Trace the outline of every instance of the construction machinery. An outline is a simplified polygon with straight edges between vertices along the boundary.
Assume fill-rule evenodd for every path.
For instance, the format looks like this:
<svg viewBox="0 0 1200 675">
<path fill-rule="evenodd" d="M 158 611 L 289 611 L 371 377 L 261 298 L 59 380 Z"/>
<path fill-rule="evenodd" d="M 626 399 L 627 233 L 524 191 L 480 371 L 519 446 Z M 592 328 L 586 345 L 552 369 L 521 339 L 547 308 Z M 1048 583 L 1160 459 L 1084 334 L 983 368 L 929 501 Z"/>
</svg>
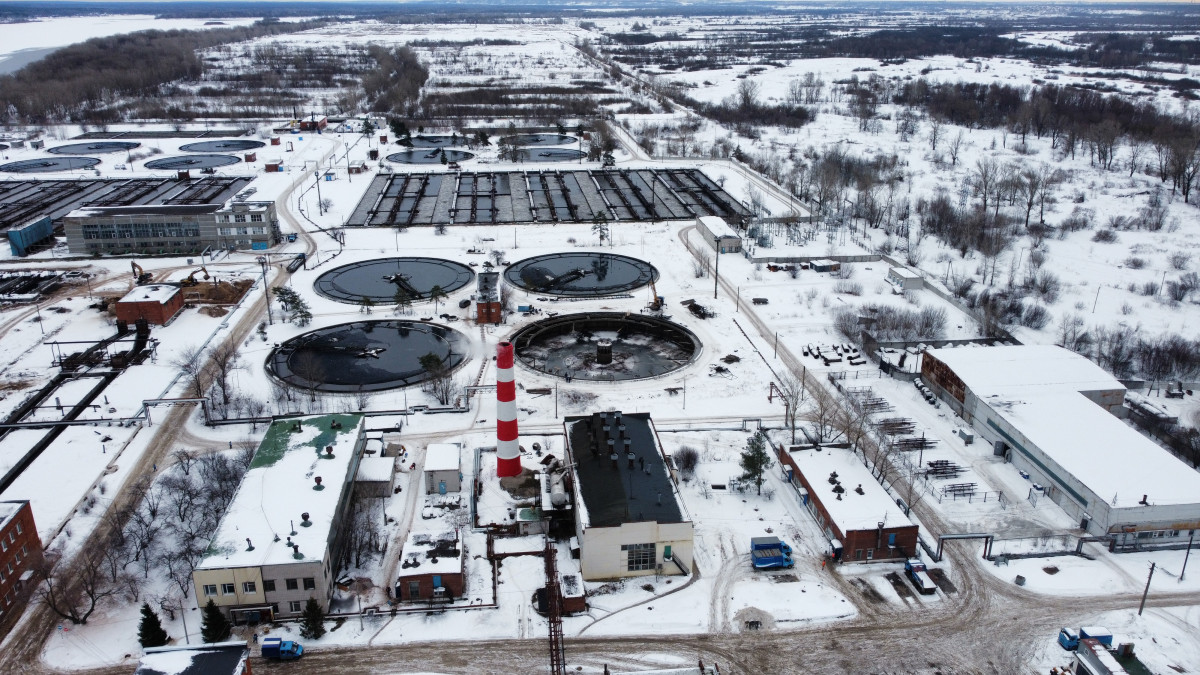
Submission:
<svg viewBox="0 0 1200 675">
<path fill-rule="evenodd" d="M 647 305 L 647 309 L 653 312 L 661 312 L 663 308 L 665 300 L 662 296 L 658 295 L 653 277 L 650 281 L 650 285 L 652 294 L 652 301 Z"/>
<path fill-rule="evenodd" d="M 131 261 L 131 268 L 136 285 L 144 285 L 150 283 L 153 279 L 153 275 L 147 272 L 135 261 Z"/>
<path fill-rule="evenodd" d="M 197 273 L 202 273 L 205 281 L 209 280 L 210 276 L 205 266 L 201 266 L 201 267 L 191 272 L 189 276 L 184 279 L 180 282 L 180 287 L 194 287 L 199 283 L 196 278 Z"/>
</svg>

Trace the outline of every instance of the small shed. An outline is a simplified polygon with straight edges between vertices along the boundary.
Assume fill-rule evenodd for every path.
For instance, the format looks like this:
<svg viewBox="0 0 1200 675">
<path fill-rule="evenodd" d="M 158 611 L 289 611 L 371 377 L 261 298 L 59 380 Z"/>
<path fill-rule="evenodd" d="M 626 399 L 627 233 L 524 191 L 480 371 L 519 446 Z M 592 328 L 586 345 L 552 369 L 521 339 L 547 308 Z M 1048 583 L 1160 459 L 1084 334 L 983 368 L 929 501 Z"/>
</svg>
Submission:
<svg viewBox="0 0 1200 675">
<path fill-rule="evenodd" d="M 367 172 L 367 166 L 365 162 L 360 160 L 360 161 L 349 162 L 348 173 L 353 174 L 361 174 Z"/>
<path fill-rule="evenodd" d="M 709 246 L 719 253 L 732 253 L 741 251 L 741 237 L 725 220 L 717 216 L 702 216 L 697 219 L 697 228 Z"/>
<path fill-rule="evenodd" d="M 30 148 L 35 149 L 43 149 L 45 144 L 44 141 L 45 140 L 38 139 L 29 141 Z"/>
<path fill-rule="evenodd" d="M 265 162 L 264 166 L 265 172 L 283 172 L 283 167 L 281 160 L 270 160 Z"/>
<path fill-rule="evenodd" d="M 460 469 L 460 445 L 456 443 L 440 443 L 427 446 L 424 468 L 424 480 L 427 494 L 443 494 L 461 491 L 462 475 Z"/>
<path fill-rule="evenodd" d="M 299 131 L 321 131 L 327 127 L 328 121 L 326 117 L 323 116 L 319 118 L 314 117 L 306 120 L 301 120 L 299 126 Z"/>
<path fill-rule="evenodd" d="M 256 152 L 248 152 L 244 154 L 244 162 L 248 163 L 252 163 L 257 161 L 257 157 Z"/>
<path fill-rule="evenodd" d="M 890 268 L 887 279 L 892 284 L 901 290 L 918 290 L 924 288 L 924 281 L 920 274 L 905 267 L 897 267 Z"/>
<path fill-rule="evenodd" d="M 400 568 L 395 588 L 395 599 L 405 602 L 451 602 L 465 593 L 464 546 L 454 531 L 437 533 L 425 532 L 410 533 L 402 549 Z"/>
<path fill-rule="evenodd" d="M 141 318 L 152 324 L 165 325 L 181 311 L 184 303 L 183 295 L 177 286 L 165 284 L 153 284 L 136 287 L 116 303 L 116 319 L 132 324 Z"/>
<path fill-rule="evenodd" d="M 566 614 L 572 614 L 585 612 L 587 608 L 585 590 L 581 576 L 576 573 L 560 574 L 559 581 L 559 586 L 562 603 L 562 611 Z"/>
<path fill-rule="evenodd" d="M 280 137 L 276 136 L 272 136 L 270 139 L 270 145 L 274 146 L 278 146 L 282 143 Z"/>
<path fill-rule="evenodd" d="M 360 461 L 356 478 L 357 488 L 357 494 L 361 496 L 384 498 L 393 495 L 396 457 L 370 456 L 364 456 Z"/>
<path fill-rule="evenodd" d="M 829 259 L 818 259 L 810 262 L 810 267 L 813 271 L 820 272 L 833 272 L 841 270 L 841 262 Z"/>
</svg>

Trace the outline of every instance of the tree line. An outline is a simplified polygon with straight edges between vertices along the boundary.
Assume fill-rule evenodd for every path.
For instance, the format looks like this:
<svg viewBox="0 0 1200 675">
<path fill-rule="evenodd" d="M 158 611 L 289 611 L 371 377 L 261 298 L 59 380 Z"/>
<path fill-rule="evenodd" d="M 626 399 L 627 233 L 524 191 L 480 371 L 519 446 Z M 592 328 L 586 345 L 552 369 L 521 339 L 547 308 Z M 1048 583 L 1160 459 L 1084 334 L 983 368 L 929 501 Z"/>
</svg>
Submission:
<svg viewBox="0 0 1200 675">
<path fill-rule="evenodd" d="M 118 121 L 125 98 L 156 97 L 162 86 L 173 81 L 199 79 L 206 66 L 197 51 L 222 44 L 306 30 L 324 25 L 323 21 L 281 23 L 265 21 L 248 26 L 197 31 L 179 30 L 151 30 L 89 40 L 60 49 L 10 75 L 0 76 L 0 110 L 4 110 L 7 123 L 91 122 L 96 123 Z"/>
</svg>

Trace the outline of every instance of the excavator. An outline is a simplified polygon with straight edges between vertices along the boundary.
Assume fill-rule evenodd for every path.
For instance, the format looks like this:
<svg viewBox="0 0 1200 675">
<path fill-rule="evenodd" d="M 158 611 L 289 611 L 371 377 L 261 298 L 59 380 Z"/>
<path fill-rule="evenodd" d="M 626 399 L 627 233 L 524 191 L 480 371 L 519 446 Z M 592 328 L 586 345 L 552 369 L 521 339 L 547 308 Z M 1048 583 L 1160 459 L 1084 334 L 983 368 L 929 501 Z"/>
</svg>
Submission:
<svg viewBox="0 0 1200 675">
<path fill-rule="evenodd" d="M 664 298 L 658 295 L 656 288 L 655 281 L 651 278 L 650 283 L 653 300 L 647 305 L 647 309 L 656 313 L 662 311 L 664 303 Z"/>
<path fill-rule="evenodd" d="M 205 281 L 209 280 L 210 276 L 205 267 L 201 266 L 199 269 L 192 271 L 190 275 L 180 282 L 180 287 L 191 287 L 195 286 L 199 283 L 196 278 L 197 273 L 202 273 Z"/>
<path fill-rule="evenodd" d="M 138 264 L 134 261 L 131 261 L 131 268 L 136 285 L 144 285 L 150 283 L 153 279 L 153 275 L 147 272 Z"/>
</svg>

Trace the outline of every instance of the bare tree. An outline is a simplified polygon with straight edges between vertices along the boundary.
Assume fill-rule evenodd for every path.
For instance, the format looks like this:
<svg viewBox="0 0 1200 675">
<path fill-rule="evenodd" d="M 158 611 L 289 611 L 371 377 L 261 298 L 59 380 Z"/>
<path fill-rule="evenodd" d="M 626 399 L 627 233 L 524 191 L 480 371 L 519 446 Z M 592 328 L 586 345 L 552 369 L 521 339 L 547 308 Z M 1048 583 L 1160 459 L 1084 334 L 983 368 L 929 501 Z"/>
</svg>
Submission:
<svg viewBox="0 0 1200 675">
<path fill-rule="evenodd" d="M 951 139 L 948 148 L 949 156 L 951 160 L 952 166 L 956 166 L 964 140 L 964 132 L 960 129 L 953 139 Z"/>
<path fill-rule="evenodd" d="M 789 373 L 785 373 L 781 376 L 777 385 L 785 407 L 785 424 L 789 430 L 792 444 L 796 442 L 796 433 L 797 421 L 800 415 L 802 405 L 805 399 L 805 389 L 803 381 Z"/>
<path fill-rule="evenodd" d="M 929 140 L 931 152 L 936 155 L 940 141 L 942 137 L 943 123 L 939 118 L 931 116 L 929 123 L 928 140 Z"/>
<path fill-rule="evenodd" d="M 740 81 L 736 90 L 736 101 L 738 106 L 744 110 L 750 110 L 755 108 L 758 103 L 758 98 L 761 91 L 761 84 L 756 81 L 747 78 Z"/>
<path fill-rule="evenodd" d="M 98 552 L 83 551 L 75 559 L 71 566 L 59 566 L 60 560 L 48 556 L 38 572 L 43 582 L 38 591 L 39 597 L 54 613 L 76 625 L 85 625 L 99 603 L 120 593 L 119 587 L 106 581 L 104 577 L 103 564 Z"/>
<path fill-rule="evenodd" d="M 185 448 L 177 450 L 173 453 L 177 464 L 180 468 L 185 476 L 189 475 L 193 465 L 198 458 L 198 454 L 194 450 Z"/>
<path fill-rule="evenodd" d="M 810 391 L 809 404 L 798 418 L 812 425 L 816 442 L 821 443 L 833 442 L 843 435 L 839 428 L 839 417 L 841 413 L 841 407 L 836 396 L 823 386 L 819 386 Z"/>
<path fill-rule="evenodd" d="M 235 342 L 226 342 L 212 350 L 211 358 L 209 363 L 208 370 L 211 374 L 214 384 L 220 389 L 222 396 L 221 403 L 227 407 L 232 397 L 230 382 L 230 377 L 233 372 L 244 367 L 240 354 L 240 345 Z"/>
<path fill-rule="evenodd" d="M 208 378 L 204 368 L 204 353 L 202 347 L 195 345 L 183 348 L 171 362 L 171 365 L 180 369 L 188 378 L 194 398 L 203 398 L 207 387 Z"/>
</svg>

